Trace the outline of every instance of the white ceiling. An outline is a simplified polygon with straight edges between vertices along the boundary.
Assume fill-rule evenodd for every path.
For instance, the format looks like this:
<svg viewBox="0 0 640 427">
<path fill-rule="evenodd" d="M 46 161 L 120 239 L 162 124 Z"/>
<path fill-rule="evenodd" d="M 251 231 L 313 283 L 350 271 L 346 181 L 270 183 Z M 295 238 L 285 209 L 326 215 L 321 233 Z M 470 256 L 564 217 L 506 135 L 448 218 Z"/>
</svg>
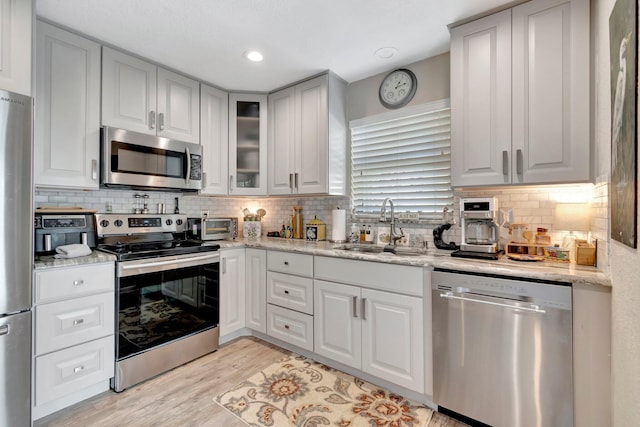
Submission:
<svg viewBox="0 0 640 427">
<path fill-rule="evenodd" d="M 446 25 L 507 3 L 512 0 L 36 0 L 36 14 L 41 17 L 228 90 L 269 91 L 328 69 L 333 71 L 347 81 L 352 82 L 448 51 L 449 35 Z M 252 64 L 243 57 L 243 52 L 255 48 L 264 54 L 265 61 Z M 393 58 L 384 60 L 374 56 L 374 52 L 381 47 L 393 47 L 398 50 Z"/>
</svg>

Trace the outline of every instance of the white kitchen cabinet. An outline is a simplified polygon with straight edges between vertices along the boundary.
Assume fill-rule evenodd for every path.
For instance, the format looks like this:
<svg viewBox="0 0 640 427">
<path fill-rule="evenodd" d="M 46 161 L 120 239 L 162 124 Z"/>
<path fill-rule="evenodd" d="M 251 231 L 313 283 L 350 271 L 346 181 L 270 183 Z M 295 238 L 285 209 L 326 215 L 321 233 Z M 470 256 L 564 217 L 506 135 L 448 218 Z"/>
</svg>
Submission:
<svg viewBox="0 0 640 427">
<path fill-rule="evenodd" d="M 267 195 L 267 95 L 243 94 L 230 93 L 229 98 L 229 195 Z"/>
<path fill-rule="evenodd" d="M 591 181 L 589 118 L 589 2 L 584 0 L 534 0 L 484 18 L 451 29 L 451 97 L 452 127 L 451 162 L 453 186 L 473 186 L 575 182 Z"/>
<path fill-rule="evenodd" d="M 34 0 L 0 0 L 0 28 L 2 32 L 0 39 L 0 88 L 25 95 L 31 96 L 32 46 L 32 25 L 34 13 Z"/>
<path fill-rule="evenodd" d="M 103 47 L 102 104 L 102 125 L 108 126 L 195 143 L 199 143 L 200 133 L 200 105 L 199 82 L 110 48 Z"/>
<path fill-rule="evenodd" d="M 315 257 L 314 304 L 314 351 L 318 354 L 419 393 L 425 393 L 425 383 L 430 384 L 430 371 L 425 358 L 424 307 L 424 277 L 422 268 L 321 257 Z M 391 282 L 383 275 L 375 275 L 386 267 L 394 267 L 392 273 L 397 278 Z"/>
<path fill-rule="evenodd" d="M 303 82 L 269 95 L 268 193 L 272 195 L 289 194 L 329 194 L 346 195 L 346 84 L 336 76 L 330 73 Z"/>
<path fill-rule="evenodd" d="M 247 248 L 245 253 L 246 261 L 246 317 L 245 322 L 247 327 L 257 332 L 266 333 L 266 255 L 266 250 L 261 249 Z"/>
<path fill-rule="evenodd" d="M 245 327 L 245 308 L 246 304 L 245 295 L 245 248 L 240 249 L 228 249 L 220 250 L 220 336 L 223 337 L 239 330 Z"/>
<path fill-rule="evenodd" d="M 227 195 L 229 190 L 229 144 L 228 131 L 229 99 L 227 92 L 202 84 L 200 96 L 200 143 L 203 148 L 203 187 L 199 193 L 207 195 Z"/>
<path fill-rule="evenodd" d="M 115 342 L 114 335 L 115 271 L 113 262 L 37 270 L 34 273 L 34 335 L 33 362 L 34 370 L 32 415 L 35 420 L 109 389 L 109 380 L 114 374 Z"/>
<path fill-rule="evenodd" d="M 38 21 L 36 28 L 36 60 L 38 65 L 36 71 L 36 117 L 34 131 L 34 183 L 36 187 L 83 189 L 99 189 L 100 111 L 100 45 L 96 43 L 48 24 Z"/>
</svg>

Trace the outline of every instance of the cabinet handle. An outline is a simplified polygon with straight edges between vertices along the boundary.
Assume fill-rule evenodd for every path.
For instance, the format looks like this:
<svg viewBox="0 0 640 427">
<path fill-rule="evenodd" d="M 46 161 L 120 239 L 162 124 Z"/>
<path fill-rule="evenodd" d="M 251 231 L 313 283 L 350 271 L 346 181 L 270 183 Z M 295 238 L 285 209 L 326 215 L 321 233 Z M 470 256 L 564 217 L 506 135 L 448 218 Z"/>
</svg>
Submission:
<svg viewBox="0 0 640 427">
<path fill-rule="evenodd" d="M 84 319 L 77 319 L 73 321 L 73 325 L 80 325 L 84 323 Z"/>
<path fill-rule="evenodd" d="M 160 131 L 163 131 L 164 129 L 164 113 L 159 113 L 158 118 L 158 126 Z"/>
<path fill-rule="evenodd" d="M 154 109 L 149 112 L 149 128 L 151 129 L 155 129 L 155 118 L 156 118 Z"/>
<path fill-rule="evenodd" d="M 284 265 L 288 266 L 289 264 L 289 262 L 288 261 L 284 261 Z"/>
<path fill-rule="evenodd" d="M 523 153 L 522 149 L 517 149 L 516 162 L 516 170 L 518 175 L 522 175 L 523 171 Z"/>
<path fill-rule="evenodd" d="M 9 334 L 9 325 L 4 325 L 0 326 L 0 336 L 6 335 Z"/>
<path fill-rule="evenodd" d="M 290 173 L 289 176 L 289 186 L 292 191 L 293 189 L 293 173 Z"/>
<path fill-rule="evenodd" d="M 352 299 L 353 317 L 356 318 L 358 317 L 357 306 L 357 301 L 358 297 L 357 296 L 353 296 Z"/>
<path fill-rule="evenodd" d="M 225 274 L 226 274 L 226 258 L 223 258 L 222 261 L 222 273 Z"/>
<path fill-rule="evenodd" d="M 361 302 L 362 320 L 367 320 L 366 317 L 366 298 L 362 298 Z"/>
<path fill-rule="evenodd" d="M 296 172 L 294 175 L 295 179 L 295 188 L 297 191 L 298 187 L 298 175 L 300 175 Z"/>
<path fill-rule="evenodd" d="M 290 291 L 286 290 L 283 292 L 288 295 L 290 293 L 288 292 Z"/>
<path fill-rule="evenodd" d="M 75 373 L 78 373 L 84 370 L 85 368 L 85 367 L 81 365 L 82 366 L 78 366 L 73 369 L 74 374 Z"/>
<path fill-rule="evenodd" d="M 230 194 L 233 190 L 233 175 L 230 175 L 229 178 L 229 192 Z"/>
<path fill-rule="evenodd" d="M 508 176 L 509 170 L 508 164 L 509 160 L 508 159 L 508 152 L 509 151 L 505 150 L 503 151 L 502 152 L 502 171 L 503 175 Z"/>
<path fill-rule="evenodd" d="M 284 328 L 288 330 L 290 328 L 288 324 L 287 326 L 285 323 Z"/>
<path fill-rule="evenodd" d="M 92 170 L 92 178 L 95 182 L 98 178 L 98 161 L 95 159 L 94 158 L 91 162 Z"/>
<path fill-rule="evenodd" d="M 82 280 L 74 280 L 73 282 L 73 286 L 78 286 L 84 284 L 84 281 Z"/>
</svg>

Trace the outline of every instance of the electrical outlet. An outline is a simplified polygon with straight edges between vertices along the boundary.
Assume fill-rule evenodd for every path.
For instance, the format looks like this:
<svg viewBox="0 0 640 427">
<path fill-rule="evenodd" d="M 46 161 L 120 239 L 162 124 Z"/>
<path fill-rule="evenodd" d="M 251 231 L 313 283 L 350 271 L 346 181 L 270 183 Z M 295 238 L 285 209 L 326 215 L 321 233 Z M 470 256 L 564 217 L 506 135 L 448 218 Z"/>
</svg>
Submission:
<svg viewBox="0 0 640 427">
<path fill-rule="evenodd" d="M 200 218 L 205 218 L 209 216 L 209 210 L 201 210 L 200 216 L 202 217 Z"/>
</svg>

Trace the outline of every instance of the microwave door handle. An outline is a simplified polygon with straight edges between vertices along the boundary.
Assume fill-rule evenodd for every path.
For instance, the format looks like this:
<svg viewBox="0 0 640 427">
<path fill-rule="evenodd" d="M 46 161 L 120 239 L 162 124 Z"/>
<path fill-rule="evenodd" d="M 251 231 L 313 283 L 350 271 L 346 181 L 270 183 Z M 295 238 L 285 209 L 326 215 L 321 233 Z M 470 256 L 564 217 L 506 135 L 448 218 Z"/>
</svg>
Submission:
<svg viewBox="0 0 640 427">
<path fill-rule="evenodd" d="M 186 149 L 185 147 L 186 162 L 187 166 L 185 182 L 189 185 L 191 173 L 191 160 L 190 151 L 188 147 Z"/>
</svg>

